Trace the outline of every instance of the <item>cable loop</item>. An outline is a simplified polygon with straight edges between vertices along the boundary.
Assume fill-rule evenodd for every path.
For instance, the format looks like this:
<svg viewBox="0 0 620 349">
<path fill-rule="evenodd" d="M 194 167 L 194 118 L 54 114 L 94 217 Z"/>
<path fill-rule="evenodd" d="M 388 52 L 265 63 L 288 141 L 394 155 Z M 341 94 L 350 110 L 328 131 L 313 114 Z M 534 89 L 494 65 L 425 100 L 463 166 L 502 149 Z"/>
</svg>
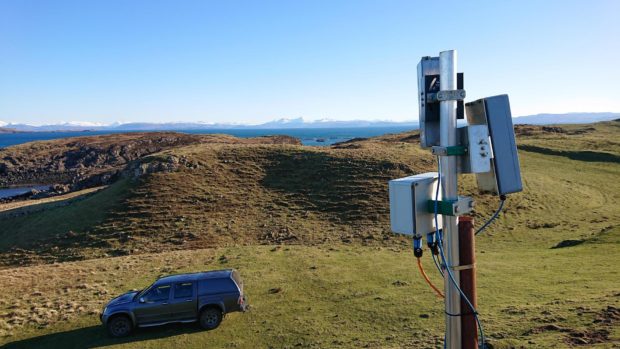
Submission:
<svg viewBox="0 0 620 349">
<path fill-rule="evenodd" d="M 418 256 L 417 260 L 417 264 L 421 273 L 423 277 L 431 288 L 435 291 L 440 298 L 445 298 L 445 297 L 441 291 L 433 284 L 425 272 L 423 268 L 421 262 L 421 260 Z"/>
</svg>

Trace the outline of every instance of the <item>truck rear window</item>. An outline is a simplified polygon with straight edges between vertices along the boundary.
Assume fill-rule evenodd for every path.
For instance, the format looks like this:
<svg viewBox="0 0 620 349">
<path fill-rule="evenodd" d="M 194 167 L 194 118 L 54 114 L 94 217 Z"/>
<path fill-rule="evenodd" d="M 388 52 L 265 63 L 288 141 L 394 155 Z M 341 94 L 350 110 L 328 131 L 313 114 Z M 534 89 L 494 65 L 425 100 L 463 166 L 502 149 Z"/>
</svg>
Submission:
<svg viewBox="0 0 620 349">
<path fill-rule="evenodd" d="M 223 278 L 221 279 L 210 279 L 199 281 L 198 286 L 198 291 L 200 295 L 206 294 L 210 294 L 229 293 L 238 291 L 237 287 L 231 279 L 227 278 Z"/>
</svg>

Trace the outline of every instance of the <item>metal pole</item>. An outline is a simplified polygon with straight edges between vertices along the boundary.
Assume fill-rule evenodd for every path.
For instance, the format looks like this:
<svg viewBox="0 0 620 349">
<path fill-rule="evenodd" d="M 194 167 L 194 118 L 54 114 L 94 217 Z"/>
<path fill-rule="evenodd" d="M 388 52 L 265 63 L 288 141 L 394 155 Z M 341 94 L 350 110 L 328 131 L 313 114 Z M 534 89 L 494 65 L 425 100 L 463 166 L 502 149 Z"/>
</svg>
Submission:
<svg viewBox="0 0 620 349">
<path fill-rule="evenodd" d="M 459 230 L 460 246 L 459 258 L 462 268 L 469 267 L 460 271 L 460 288 L 470 301 L 474 307 L 477 307 L 475 256 L 474 222 L 472 217 L 466 216 L 460 216 L 458 226 Z M 466 315 L 461 316 L 462 336 L 462 349 L 478 349 L 478 337 L 476 320 L 474 315 L 464 299 L 461 299 L 461 309 Z"/>
<path fill-rule="evenodd" d="M 456 128 L 456 112 L 457 102 L 454 100 L 440 101 L 440 146 L 448 147 L 457 145 Z M 459 265 L 459 242 L 457 220 L 455 216 L 443 215 L 443 222 L 444 242 L 443 247 L 446 259 L 446 269 Z M 456 156 L 441 156 L 442 200 L 458 200 Z M 440 90 L 457 90 L 456 66 L 457 54 L 455 50 L 439 52 Z M 461 317 L 446 315 L 446 348 L 455 349 L 461 349 Z M 460 303 L 460 295 L 446 272 L 444 281 L 445 291 L 445 311 L 450 314 L 460 314 L 461 310 Z M 460 283 L 459 272 L 453 272 L 456 283 Z"/>
</svg>

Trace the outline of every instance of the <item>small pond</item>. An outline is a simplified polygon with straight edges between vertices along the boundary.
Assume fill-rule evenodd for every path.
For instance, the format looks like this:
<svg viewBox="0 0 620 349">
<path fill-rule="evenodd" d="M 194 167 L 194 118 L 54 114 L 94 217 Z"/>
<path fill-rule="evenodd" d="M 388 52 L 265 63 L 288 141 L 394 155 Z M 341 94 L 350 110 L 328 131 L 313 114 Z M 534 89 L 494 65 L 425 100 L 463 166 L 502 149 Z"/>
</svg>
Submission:
<svg viewBox="0 0 620 349">
<path fill-rule="evenodd" d="M 50 185 L 39 185 L 37 186 L 16 187 L 12 188 L 0 188 L 0 199 L 4 199 L 24 194 L 32 190 L 33 189 L 41 191 L 46 191 L 50 189 Z"/>
</svg>

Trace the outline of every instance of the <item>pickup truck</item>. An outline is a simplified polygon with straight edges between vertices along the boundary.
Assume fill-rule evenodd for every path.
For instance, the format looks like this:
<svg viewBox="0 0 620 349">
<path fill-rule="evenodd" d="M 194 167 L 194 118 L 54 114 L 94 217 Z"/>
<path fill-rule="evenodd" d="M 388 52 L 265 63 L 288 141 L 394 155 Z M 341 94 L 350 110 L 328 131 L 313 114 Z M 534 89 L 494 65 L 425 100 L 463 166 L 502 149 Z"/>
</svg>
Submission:
<svg viewBox="0 0 620 349">
<path fill-rule="evenodd" d="M 237 271 L 231 269 L 172 275 L 160 278 L 151 285 L 140 291 L 130 291 L 111 300 L 105 307 L 99 318 L 111 337 L 121 337 L 129 335 L 135 327 L 145 327 L 161 325 L 176 322 L 198 322 L 204 329 L 209 330 L 217 328 L 226 313 L 247 310 L 247 305 L 243 290 L 243 284 Z"/>
</svg>

